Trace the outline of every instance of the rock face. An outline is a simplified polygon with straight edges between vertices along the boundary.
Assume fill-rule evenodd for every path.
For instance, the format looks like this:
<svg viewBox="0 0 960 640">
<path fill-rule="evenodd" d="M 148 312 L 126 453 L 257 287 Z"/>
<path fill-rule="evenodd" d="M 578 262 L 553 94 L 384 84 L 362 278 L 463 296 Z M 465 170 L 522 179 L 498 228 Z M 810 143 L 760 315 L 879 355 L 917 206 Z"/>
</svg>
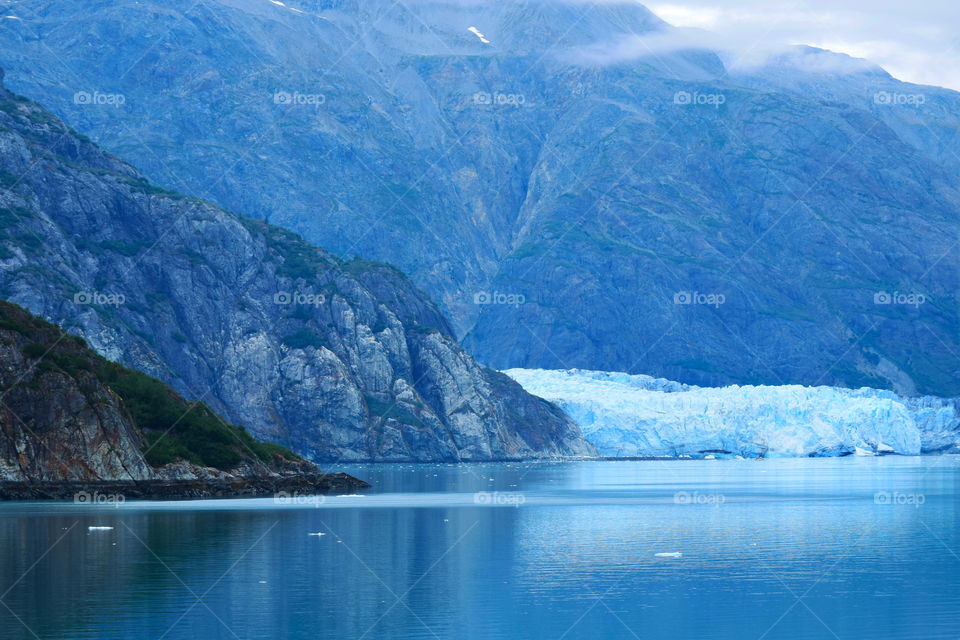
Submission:
<svg viewBox="0 0 960 640">
<path fill-rule="evenodd" d="M 345 263 L 285 231 L 227 213 L 214 205 L 166 191 L 149 183 L 132 168 L 76 134 L 37 105 L 3 90 L 0 94 L 0 221 L 0 294 L 83 336 L 99 353 L 163 380 L 188 399 L 202 400 L 233 423 L 245 424 L 256 437 L 285 444 L 313 460 L 486 460 L 593 454 L 574 424 L 558 408 L 530 395 L 501 375 L 481 368 L 455 341 L 443 316 L 402 274 L 385 265 L 355 261 Z"/>
<path fill-rule="evenodd" d="M 960 100 L 955 92 L 900 83 L 875 67 L 820 51 L 800 50 L 747 73 L 726 67 L 712 52 L 666 52 L 672 29 L 634 3 L 510 0 L 490 2 L 291 0 L 282 5 L 261 0 L 147 0 L 134 4 L 97 0 L 18 3 L 0 34 L 0 53 L 18 90 L 39 100 L 162 183 L 302 233 L 308 239 L 346 258 L 354 254 L 396 263 L 442 305 L 468 349 L 488 366 L 603 369 L 647 373 L 697 384 L 743 383 L 878 386 L 909 394 L 960 395 L 957 262 L 954 242 L 960 232 L 960 163 L 955 152 L 960 120 Z M 635 39 L 653 34 L 647 49 Z"/>
<path fill-rule="evenodd" d="M 34 363 L 21 352 L 29 342 L 24 336 L 10 330 L 0 330 L 0 386 L 4 393 L 0 411 L 0 481 L 31 482 L 110 480 L 143 480 L 160 479 L 160 474 L 147 463 L 141 452 L 147 443 L 115 394 L 91 373 L 83 372 L 78 379 L 59 371 L 30 371 Z"/>
<path fill-rule="evenodd" d="M 196 416 L 207 413 L 205 406 L 188 404 L 161 383 L 111 363 L 92 352 L 80 338 L 66 334 L 15 305 L 0 300 L 0 499 L 49 498 L 88 500 L 97 492 L 133 498 L 156 497 L 172 498 L 270 494 L 290 488 L 304 492 L 363 488 L 370 485 L 343 474 L 324 475 L 316 465 L 279 447 L 258 443 L 242 431 L 211 415 L 211 423 Z M 160 464 L 152 464 L 162 450 L 172 451 L 175 446 L 185 456 Z M 170 407 L 169 421 L 157 421 L 159 405 Z M 160 393 L 148 403 L 142 402 L 152 390 Z"/>
</svg>

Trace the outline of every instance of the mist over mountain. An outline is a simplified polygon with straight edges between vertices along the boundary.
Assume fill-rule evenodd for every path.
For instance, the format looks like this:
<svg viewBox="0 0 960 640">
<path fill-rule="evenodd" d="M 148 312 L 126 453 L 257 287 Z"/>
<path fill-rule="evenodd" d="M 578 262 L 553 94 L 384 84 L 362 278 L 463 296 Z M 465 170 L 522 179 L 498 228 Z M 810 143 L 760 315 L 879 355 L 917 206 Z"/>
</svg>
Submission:
<svg viewBox="0 0 960 640">
<path fill-rule="evenodd" d="M 390 261 L 408 273 L 449 315 L 454 333 L 480 361 L 493 367 L 614 369 L 707 385 L 738 383 L 875 386 L 907 394 L 960 394 L 957 259 L 960 157 L 956 152 L 960 101 L 953 91 L 901 83 L 871 64 L 815 49 L 786 49 L 750 66 L 736 65 L 708 38 L 670 27 L 638 4 L 570 2 L 310 2 L 254 0 L 121 3 L 83 0 L 16 5 L 0 30 L 0 57 L 16 90 L 45 103 L 72 125 L 164 185 L 295 231 L 334 254 Z"/>
</svg>

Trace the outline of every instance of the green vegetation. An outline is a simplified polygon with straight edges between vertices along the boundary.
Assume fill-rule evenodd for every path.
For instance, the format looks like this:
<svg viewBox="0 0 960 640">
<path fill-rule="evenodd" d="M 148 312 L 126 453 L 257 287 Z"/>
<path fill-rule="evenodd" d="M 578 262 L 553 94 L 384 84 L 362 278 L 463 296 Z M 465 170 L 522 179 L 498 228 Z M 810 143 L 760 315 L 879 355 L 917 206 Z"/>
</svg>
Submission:
<svg viewBox="0 0 960 640">
<path fill-rule="evenodd" d="M 149 195 L 154 195 L 178 199 L 185 198 L 182 194 L 154 185 L 144 178 L 140 177 L 135 178 L 127 176 L 121 176 L 121 179 L 134 190 Z"/>
<path fill-rule="evenodd" d="M 0 100 L 0 111 L 4 112 L 13 117 L 18 118 L 22 115 L 21 111 L 18 106 L 17 102 L 10 100 Z"/>
<path fill-rule="evenodd" d="M 294 252 L 285 256 L 283 262 L 276 270 L 277 275 L 288 277 L 292 279 L 308 279 L 314 277 L 317 272 L 316 266 L 310 263 L 306 257 L 301 253 Z"/>
<path fill-rule="evenodd" d="M 400 269 L 389 263 L 364 259 L 354 256 L 351 260 L 342 264 L 343 270 L 352 275 L 357 276 L 367 273 L 386 270 L 403 279 L 406 280 L 406 276 Z"/>
<path fill-rule="evenodd" d="M 414 426 L 423 426 L 422 421 L 404 408 L 393 402 L 385 402 L 369 395 L 365 395 L 365 399 L 370 415 L 374 417 L 378 417 L 382 419 L 393 419 L 401 423 Z"/>
<path fill-rule="evenodd" d="M 33 212 L 26 208 L 18 206 L 0 207 L 0 227 L 9 227 L 17 224 L 19 221 L 33 217 Z"/>
<path fill-rule="evenodd" d="M 97 376 L 120 396 L 137 424 L 146 435 L 148 444 L 144 452 L 148 463 L 157 468 L 181 458 L 205 466 L 226 470 L 234 468 L 251 454 L 263 462 L 269 462 L 275 452 L 292 459 L 296 457 L 284 448 L 257 441 L 242 428 L 224 423 L 205 403 L 188 404 L 161 382 L 141 372 L 130 370 L 117 364 L 102 359 Z"/>
<path fill-rule="evenodd" d="M 7 189 L 11 188 L 13 185 L 17 184 L 20 179 L 19 177 L 5 170 L 0 169 L 0 188 Z"/>
<path fill-rule="evenodd" d="M 443 333 L 437 328 L 423 325 L 414 321 L 412 321 L 407 324 L 406 329 L 408 333 L 414 333 L 422 335 L 429 335 L 437 333 Z"/>
<path fill-rule="evenodd" d="M 282 263 L 277 267 L 276 274 L 282 277 L 288 277 L 294 280 L 300 279 L 311 280 L 316 277 L 324 263 L 322 251 L 308 244 L 298 235 L 288 230 L 272 226 L 264 221 L 247 218 L 240 218 L 241 223 L 254 235 L 261 235 L 266 241 L 272 252 L 282 258 Z"/>
<path fill-rule="evenodd" d="M 323 346 L 323 340 L 317 333 L 305 328 L 301 328 L 295 332 L 286 336 L 282 339 L 282 343 L 286 346 L 295 349 L 303 349 L 309 347 L 319 348 Z"/>
<path fill-rule="evenodd" d="M 27 233 L 20 234 L 15 237 L 15 241 L 23 250 L 38 250 L 43 244 L 42 239 L 37 235 L 28 231 Z"/>
<path fill-rule="evenodd" d="M 82 338 L 73 335 L 61 340 L 61 329 L 10 303 L 0 301 L 0 330 L 14 331 L 26 339 L 20 350 L 26 358 L 33 360 L 42 359 L 35 369 L 38 374 L 50 371 L 60 371 L 78 380 L 83 388 L 89 388 L 91 375 L 114 391 L 122 400 L 137 427 L 145 434 L 148 444 L 144 449 L 146 461 L 156 468 L 181 459 L 200 465 L 226 470 L 235 469 L 243 460 L 253 458 L 269 464 L 276 455 L 292 460 L 301 459 L 287 449 L 278 445 L 257 441 L 241 427 L 226 423 L 204 403 L 188 403 L 165 384 L 150 376 L 107 360 L 90 350 Z"/>
<path fill-rule="evenodd" d="M 140 253 L 147 245 L 124 241 L 107 241 L 99 243 L 98 247 L 115 252 L 127 257 L 132 257 Z"/>
</svg>

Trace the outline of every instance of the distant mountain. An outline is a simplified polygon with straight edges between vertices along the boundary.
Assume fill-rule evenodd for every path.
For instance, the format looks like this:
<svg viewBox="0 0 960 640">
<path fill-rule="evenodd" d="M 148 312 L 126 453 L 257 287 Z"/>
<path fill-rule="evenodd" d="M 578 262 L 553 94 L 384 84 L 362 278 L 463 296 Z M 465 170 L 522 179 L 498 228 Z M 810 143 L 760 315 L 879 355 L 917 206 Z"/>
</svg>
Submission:
<svg viewBox="0 0 960 640">
<path fill-rule="evenodd" d="M 455 341 L 443 316 L 402 274 L 387 265 L 359 261 L 345 262 L 309 245 L 290 232 L 229 214 L 216 206 L 157 187 L 120 160 L 105 153 L 31 101 L 0 88 L 0 294 L 83 336 L 100 354 L 163 380 L 190 401 L 202 402 L 261 439 L 281 443 L 314 460 L 423 460 L 442 461 L 535 458 L 596 453 L 569 418 L 553 405 L 528 394 L 506 376 L 478 366 Z"/>
<path fill-rule="evenodd" d="M 960 395 L 957 240 L 960 235 L 960 97 L 956 92 L 901 83 L 870 64 L 814 49 L 791 49 L 750 70 L 730 66 L 635 3 L 506 0 L 502 2 L 234 0 L 123 3 L 59 0 L 13 5 L 0 30 L 0 57 L 16 74 L 15 85 L 164 184 L 289 228 L 344 258 L 357 255 L 396 263 L 449 313 L 457 336 L 479 360 L 493 367 L 585 368 L 638 372 L 709 386 L 730 383 L 873 385 L 907 394 Z"/>
</svg>

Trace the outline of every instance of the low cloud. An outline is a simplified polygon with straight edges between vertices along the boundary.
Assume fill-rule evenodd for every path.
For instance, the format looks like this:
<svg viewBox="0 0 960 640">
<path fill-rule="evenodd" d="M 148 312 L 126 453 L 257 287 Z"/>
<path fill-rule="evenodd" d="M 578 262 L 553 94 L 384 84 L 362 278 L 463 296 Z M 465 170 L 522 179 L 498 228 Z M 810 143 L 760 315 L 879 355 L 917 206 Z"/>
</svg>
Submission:
<svg viewBox="0 0 960 640">
<path fill-rule="evenodd" d="M 813 73 L 826 73 L 839 74 L 860 72 L 877 69 L 876 65 L 869 61 L 827 51 L 798 46 L 785 42 L 763 41 L 749 43 L 741 38 L 694 28 L 673 28 L 650 34 L 621 36 L 608 43 L 601 43 L 579 48 L 567 54 L 566 59 L 570 62 L 591 66 L 600 66 L 620 63 L 640 59 L 650 59 L 678 75 L 683 75 L 684 66 L 668 57 L 672 54 L 696 50 L 715 52 L 731 70 L 747 70 L 764 65 L 775 59 L 778 64 L 790 66 Z"/>
<path fill-rule="evenodd" d="M 906 3 L 901 0 L 875 0 L 866 4 L 860 0 L 798 0 L 774 3 L 763 0 L 669 0 L 663 3 L 652 3 L 647 6 L 665 21 L 683 30 L 705 30 L 711 33 L 711 48 L 722 52 L 735 65 L 757 64 L 788 50 L 791 45 L 804 45 L 830 50 L 877 64 L 901 80 L 943 86 L 960 90 L 960 4 L 954 0 L 926 0 L 922 3 Z M 806 54 L 797 59 L 798 64 L 810 65 L 811 70 L 835 71 L 856 70 L 858 63 L 850 58 Z M 633 42 L 632 48 L 620 44 L 608 59 L 613 60 L 631 50 L 639 56 L 644 49 L 663 50 L 665 42 Z M 681 43 L 690 36 L 675 36 Z"/>
</svg>

